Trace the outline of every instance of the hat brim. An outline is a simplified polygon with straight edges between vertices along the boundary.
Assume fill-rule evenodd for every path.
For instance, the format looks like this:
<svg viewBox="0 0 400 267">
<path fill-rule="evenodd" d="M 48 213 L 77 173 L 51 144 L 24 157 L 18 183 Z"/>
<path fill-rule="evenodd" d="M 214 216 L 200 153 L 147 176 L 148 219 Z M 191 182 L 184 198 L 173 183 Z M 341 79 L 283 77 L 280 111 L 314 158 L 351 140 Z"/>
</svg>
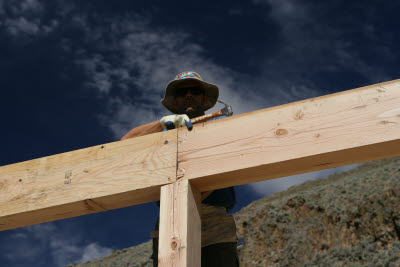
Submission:
<svg viewBox="0 0 400 267">
<path fill-rule="evenodd" d="M 189 80 L 197 82 L 203 89 L 207 97 L 207 101 L 203 105 L 205 111 L 215 106 L 216 103 L 219 96 L 219 90 L 217 86 L 213 84 L 206 82 L 196 78 L 186 78 L 181 80 L 173 80 L 168 83 L 166 90 L 165 97 L 161 101 L 164 107 L 173 113 L 178 115 L 178 111 L 173 103 L 174 99 L 176 95 L 176 91 L 179 89 L 179 85 Z"/>
</svg>

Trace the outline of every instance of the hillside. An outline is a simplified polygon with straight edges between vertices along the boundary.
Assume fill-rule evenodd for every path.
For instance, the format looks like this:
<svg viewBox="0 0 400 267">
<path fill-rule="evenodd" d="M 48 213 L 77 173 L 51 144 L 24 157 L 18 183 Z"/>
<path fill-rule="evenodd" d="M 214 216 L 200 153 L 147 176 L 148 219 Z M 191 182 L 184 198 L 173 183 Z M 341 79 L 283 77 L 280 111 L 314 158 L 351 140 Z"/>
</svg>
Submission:
<svg viewBox="0 0 400 267">
<path fill-rule="evenodd" d="M 332 175 L 326 179 L 320 179 L 306 182 L 252 203 L 234 215 L 238 229 L 238 236 L 245 240 L 246 245 L 239 249 L 239 255 L 242 266 L 400 266 L 400 157 L 369 162 L 347 172 Z M 69 265 L 78 267 L 100 266 L 120 266 L 151 267 L 151 241 L 146 243 L 120 251 L 115 251 L 109 256 L 81 264 Z"/>
</svg>

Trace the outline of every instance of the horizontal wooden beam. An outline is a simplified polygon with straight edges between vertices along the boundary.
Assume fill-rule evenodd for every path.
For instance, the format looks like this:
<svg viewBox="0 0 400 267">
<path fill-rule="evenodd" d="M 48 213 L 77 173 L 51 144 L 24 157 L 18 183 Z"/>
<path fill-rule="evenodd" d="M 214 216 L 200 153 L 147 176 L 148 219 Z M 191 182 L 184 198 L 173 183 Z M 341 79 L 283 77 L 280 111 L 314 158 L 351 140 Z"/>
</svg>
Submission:
<svg viewBox="0 0 400 267">
<path fill-rule="evenodd" d="M 0 172 L 0 230 L 4 230 L 71 217 L 119 208 L 158 200 L 161 186 L 176 181 L 177 134 L 175 130 L 164 133 L 154 134 L 118 142 L 111 143 L 33 160 L 1 167 Z"/>
<path fill-rule="evenodd" d="M 381 158 L 400 155 L 400 80 L 379 84 L 248 113 L 198 125 L 190 133 L 184 128 L 88 148 L 6 166 L 0 167 L 0 230 L 4 230 L 128 206 L 158 200 L 161 186 L 187 179 L 201 192 L 235 185 L 244 184 Z"/>
<path fill-rule="evenodd" d="M 400 156 L 400 80 L 392 81 L 333 94 L 235 116 L 197 126 L 190 133 L 185 129 L 178 129 L 178 180 L 187 179 L 201 191 L 205 191 L 303 173 L 382 158 Z"/>
</svg>

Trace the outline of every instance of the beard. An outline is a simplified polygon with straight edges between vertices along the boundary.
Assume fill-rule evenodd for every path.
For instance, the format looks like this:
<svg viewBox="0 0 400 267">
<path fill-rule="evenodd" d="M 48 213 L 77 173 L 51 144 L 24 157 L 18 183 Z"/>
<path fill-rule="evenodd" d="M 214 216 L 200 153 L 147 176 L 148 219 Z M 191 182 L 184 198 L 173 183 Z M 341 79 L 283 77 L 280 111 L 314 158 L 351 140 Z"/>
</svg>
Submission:
<svg viewBox="0 0 400 267">
<path fill-rule="evenodd" d="M 205 114 L 204 111 L 202 104 L 198 104 L 200 105 L 189 105 L 191 106 L 183 105 L 178 108 L 178 114 L 185 114 L 191 119 L 201 116 Z"/>
</svg>

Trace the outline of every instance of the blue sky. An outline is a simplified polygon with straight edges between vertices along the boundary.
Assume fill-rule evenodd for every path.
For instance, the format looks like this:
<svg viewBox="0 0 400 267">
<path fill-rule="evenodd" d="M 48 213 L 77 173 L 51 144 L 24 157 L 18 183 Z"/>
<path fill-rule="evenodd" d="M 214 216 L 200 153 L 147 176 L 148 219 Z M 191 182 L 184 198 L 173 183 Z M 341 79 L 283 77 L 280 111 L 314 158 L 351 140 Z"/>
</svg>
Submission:
<svg viewBox="0 0 400 267">
<path fill-rule="evenodd" d="M 400 5 L 398 1 L 336 1 L 276 0 L 178 2 L 161 1 L 122 1 L 0 0 L 0 75 L 2 127 L 1 135 L 0 166 L 119 140 L 130 128 L 159 119 L 168 114 L 159 103 L 166 84 L 179 72 L 193 70 L 201 74 L 206 80 L 219 85 L 221 99 L 231 104 L 236 115 L 242 113 L 345 90 L 398 78 L 400 36 L 398 15 Z M 148 240 L 159 210 L 153 203 L 7 231 L 0 232 L 0 266 L 61 266 L 109 254 L 113 250 L 131 246 Z M 238 204 L 235 211 L 254 200 L 305 180 L 327 175 L 337 170 L 320 172 L 237 187 Z"/>
</svg>

